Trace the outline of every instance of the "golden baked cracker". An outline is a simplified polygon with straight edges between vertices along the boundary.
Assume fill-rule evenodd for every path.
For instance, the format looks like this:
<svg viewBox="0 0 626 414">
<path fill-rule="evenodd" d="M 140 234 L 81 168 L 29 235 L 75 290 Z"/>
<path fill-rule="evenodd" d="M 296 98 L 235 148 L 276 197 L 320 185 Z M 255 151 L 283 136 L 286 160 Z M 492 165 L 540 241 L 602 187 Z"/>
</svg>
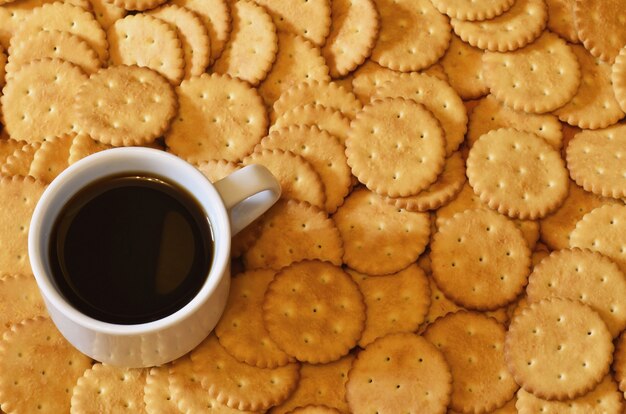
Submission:
<svg viewBox="0 0 626 414">
<path fill-rule="evenodd" d="M 319 174 L 315 169 L 313 165 L 303 157 L 290 151 L 285 151 L 278 149 L 262 149 L 257 152 L 254 152 L 242 160 L 242 164 L 246 165 L 257 164 L 265 166 L 276 178 L 281 185 L 283 198 L 303 201 L 320 208 L 324 208 L 326 204 L 326 198 L 324 184 Z"/>
<path fill-rule="evenodd" d="M 17 71 L 29 62 L 43 58 L 55 58 L 68 61 L 81 68 L 87 75 L 96 72 L 101 66 L 101 62 L 96 52 L 83 40 L 79 36 L 66 32 L 55 30 L 47 30 L 28 35 L 24 38 L 18 36 L 14 36 L 11 41 L 11 45 L 9 51 L 10 58 L 7 66 L 7 73 L 13 73 Z"/>
<path fill-rule="evenodd" d="M 562 37 L 566 40 L 572 43 L 580 43 L 576 29 L 574 18 L 574 5 L 577 0 L 545 0 L 548 8 L 548 20 L 547 25 L 548 29 Z"/>
<path fill-rule="evenodd" d="M 587 191 L 606 197 L 621 198 L 626 197 L 626 154 L 624 150 L 626 143 L 626 124 L 618 124 L 605 129 L 594 131 L 584 131 L 576 135 L 566 149 L 567 166 L 573 179 Z"/>
<path fill-rule="evenodd" d="M 262 7 L 248 0 L 241 0 L 233 3 L 231 7 L 233 18 L 230 38 L 221 56 L 213 65 L 211 70 L 216 73 L 228 74 L 250 83 L 255 86 L 264 79 L 270 70 L 278 52 L 278 39 L 275 26 L 268 12 Z"/>
<path fill-rule="evenodd" d="M 165 3 L 168 0 L 111 0 L 111 2 L 117 6 L 129 11 L 144 11 L 155 8 Z"/>
<path fill-rule="evenodd" d="M 586 248 L 600 253 L 606 256 L 616 263 L 621 268 L 622 272 L 626 272 L 626 234 L 626 206 L 620 203 L 612 205 L 604 205 L 593 210 L 582 218 L 576 225 L 570 236 L 570 247 Z"/>
<path fill-rule="evenodd" d="M 534 219 L 543 217 L 557 209 L 567 196 L 568 182 L 568 174 L 559 153 L 537 135 L 508 128 L 503 128 L 485 134 L 476 142 L 470 151 L 467 161 L 467 171 L 468 181 L 480 199 L 490 207 L 513 218 Z"/>
<path fill-rule="evenodd" d="M 96 19 L 103 29 L 106 31 L 118 20 L 123 18 L 127 15 L 127 11 L 123 8 L 118 6 L 107 0 L 88 0 L 91 4 L 93 9 L 93 13 Z"/>
<path fill-rule="evenodd" d="M 302 82 L 309 81 L 318 81 L 325 82 L 330 80 L 327 67 L 319 49 L 303 37 L 291 33 L 277 32 L 278 52 L 274 63 L 263 82 L 259 84 L 258 91 L 267 106 L 271 107 L 285 91 Z"/>
<path fill-rule="evenodd" d="M 26 274 L 13 274 L 3 276 L 0 280 L 0 330 L 8 329 L 12 324 L 16 324 L 23 320 L 34 317 L 48 315 L 36 281 L 32 275 Z"/>
<path fill-rule="evenodd" d="M 564 105 L 573 98 L 581 82 L 580 65 L 571 47 L 563 40 L 551 33 L 547 32 L 530 45 L 512 52 L 501 53 L 497 52 L 488 52 L 483 55 L 483 64 L 485 80 L 495 98 L 515 110 L 520 110 L 533 113 L 543 113 L 552 111 Z"/>
<path fill-rule="evenodd" d="M 170 3 L 186 8 L 196 13 L 201 19 L 207 29 L 210 38 L 211 52 L 211 62 L 215 61 L 221 54 L 228 39 L 231 31 L 231 17 L 229 7 L 229 3 L 225 0 L 171 0 Z"/>
<path fill-rule="evenodd" d="M 28 144 L 24 141 L 19 141 L 6 137 L 6 139 L 2 133 L 6 131 L 3 128 L 0 132 L 0 160 L 4 163 L 8 156 L 12 155 L 16 150 L 20 149 Z"/>
<path fill-rule="evenodd" d="M 537 38 L 542 32 L 546 25 L 548 18 L 547 7 L 544 0 L 516 0 L 512 7 L 506 12 L 499 16 L 489 20 L 476 22 L 451 19 L 451 24 L 454 31 L 461 39 L 471 45 L 485 50 L 502 52 L 511 51 L 525 46 Z"/>
<path fill-rule="evenodd" d="M 345 89 L 334 82 L 309 81 L 298 84 L 283 92 L 278 100 L 273 104 L 272 120 L 273 122 L 290 110 L 296 107 L 307 104 L 323 105 L 328 108 L 334 109 L 339 111 L 345 116 L 351 119 L 355 118 L 357 113 L 361 111 L 363 106 L 353 93 Z"/>
<path fill-rule="evenodd" d="M 458 150 L 446 159 L 443 170 L 437 178 L 437 180 L 427 188 L 413 196 L 393 198 L 386 198 L 387 202 L 399 208 L 411 211 L 425 211 L 437 209 L 455 197 L 461 190 L 466 180 L 465 171 L 465 163 L 460 152 Z"/>
<path fill-rule="evenodd" d="M 145 13 L 164 21 L 176 29 L 183 50 L 184 64 L 184 79 L 188 79 L 194 76 L 200 76 L 205 72 L 210 60 L 211 48 L 210 41 L 207 29 L 199 17 L 193 12 L 183 7 L 180 7 L 173 4 L 168 4 Z"/>
<path fill-rule="evenodd" d="M 542 114 L 532 114 L 521 111 L 515 111 L 497 100 L 492 94 L 480 100 L 474 108 L 469 116 L 468 130 L 466 142 L 469 148 L 477 141 L 479 137 L 491 130 L 502 128 L 512 128 L 522 131 L 531 132 L 541 137 L 557 151 L 562 147 L 563 134 L 561 124 L 556 116 L 550 113 Z"/>
<path fill-rule="evenodd" d="M 173 153 L 193 163 L 197 163 L 211 159 L 225 159 L 229 161 L 236 161 L 247 155 L 267 132 L 267 115 L 261 98 L 256 91 L 244 82 L 226 75 L 205 74 L 200 77 L 184 81 L 177 89 L 179 112 L 165 136 L 165 143 Z"/>
<path fill-rule="evenodd" d="M 80 68 L 68 62 L 56 59 L 45 58 L 31 63 L 24 66 L 17 72 L 13 74 L 3 90 L 3 94 L 0 98 L 5 126 L 11 138 L 31 142 L 38 141 L 70 133 L 77 129 L 76 116 L 73 106 L 75 96 L 80 86 L 87 78 Z"/>
<path fill-rule="evenodd" d="M 69 165 L 69 151 L 74 138 L 71 134 L 66 136 L 53 138 L 43 142 L 40 147 L 34 154 L 33 160 L 30 166 L 29 175 L 39 180 L 44 183 L 49 183 Z"/>
<path fill-rule="evenodd" d="M 308 162 L 319 175 L 326 195 L 326 201 L 323 207 L 330 213 L 334 213 L 349 193 L 351 185 L 351 175 L 345 153 L 345 147 L 333 136 L 315 127 L 299 126 L 293 126 L 275 130 L 261 141 L 259 148 L 273 150 L 275 149 L 289 151 L 302 157 Z M 283 191 L 287 190 L 283 186 Z"/>
<path fill-rule="evenodd" d="M 146 412 L 150 414 L 180 414 L 181 412 L 178 408 L 177 401 L 173 399 L 169 384 L 169 372 L 170 364 L 157 367 L 152 367 L 149 371 L 146 380 L 144 390 L 144 401 L 146 405 Z"/>
<path fill-rule="evenodd" d="M 369 59 L 365 63 L 358 68 L 352 75 L 352 91 L 360 101 L 366 104 L 369 103 L 375 93 L 377 88 L 388 81 L 397 80 L 402 72 L 397 72 L 382 66 Z"/>
<path fill-rule="evenodd" d="M 276 344 L 270 337 L 263 323 L 262 307 L 264 296 L 268 286 L 274 279 L 275 271 L 266 269 L 241 273 L 232 279 L 228 302 L 220 320 L 215 328 L 215 332 L 221 344 L 227 352 L 240 361 L 261 368 L 274 368 L 296 361 L 282 350 Z"/>
<path fill-rule="evenodd" d="M 613 63 L 620 50 L 626 43 L 626 29 L 624 15 L 624 3 L 620 0 L 591 0 L 583 1 L 577 0 L 574 5 L 574 17 L 575 25 L 579 39 L 582 41 L 585 47 L 593 56 L 597 57 L 606 62 Z"/>
<path fill-rule="evenodd" d="M 113 65 L 135 65 L 152 69 L 162 75 L 175 85 L 179 85 L 185 74 L 185 64 L 183 47 L 175 28 L 162 20 L 145 14 L 137 14 L 128 16 L 115 22 L 107 31 L 107 35 L 110 47 L 110 60 Z"/>
<path fill-rule="evenodd" d="M 530 305 L 512 320 L 505 338 L 505 356 L 508 368 L 517 382 L 524 390 L 544 399 L 571 399 L 580 396 L 593 389 L 607 373 L 612 359 L 613 347 L 608 329 L 598 314 L 589 307 L 581 302 L 558 298 L 548 298 Z"/>
<path fill-rule="evenodd" d="M 54 413 L 69 412 L 72 389 L 76 381 L 91 364 L 91 359 L 77 351 L 60 333 L 50 319 L 39 316 L 32 319 L 26 319 L 13 326 L 4 335 L 0 345 L 0 402 L 4 412 L 13 413 L 22 412 L 26 413 L 45 412 Z"/>
<path fill-rule="evenodd" d="M 326 131 L 331 135 L 339 139 L 340 143 L 345 146 L 345 142 L 347 138 L 350 126 L 350 119 L 345 116 L 338 110 L 319 104 L 310 103 L 294 107 L 277 118 L 270 129 L 270 133 L 276 130 L 296 125 L 307 126 L 315 126 L 322 130 Z"/>
<path fill-rule="evenodd" d="M 449 83 L 462 99 L 475 99 L 488 93 L 489 89 L 485 83 L 483 73 L 482 57 L 484 51 L 474 47 L 463 41 L 457 36 L 453 34 L 449 47 L 440 62 L 448 78 Z"/>
<path fill-rule="evenodd" d="M 450 42 L 451 28 L 448 19 L 437 10 L 429 0 L 374 0 L 380 16 L 380 29 L 378 39 L 371 54 L 371 59 L 385 67 L 402 72 L 415 71 L 427 68 L 436 62 L 445 52 Z"/>
<path fill-rule="evenodd" d="M 44 190 L 44 184 L 30 177 L 17 177 L 4 177 L 0 179 L 0 203 L 3 207 L 0 216 L 0 260 L 0 273 L 20 273 L 27 274 L 31 272 L 28 256 L 28 235 L 30 222 L 35 206 Z"/>
<path fill-rule="evenodd" d="M 254 269 L 265 268 L 278 269 L 300 260 L 309 259 L 325 260 L 337 265 L 342 265 L 343 248 L 341 236 L 334 221 L 328 217 L 324 211 L 307 203 L 290 200 L 280 200 L 261 219 L 262 231 L 256 242 L 244 255 L 244 259 L 247 269 Z"/>
<path fill-rule="evenodd" d="M 212 397 L 231 408 L 242 410 L 265 410 L 284 401 L 295 388 L 299 377 L 299 365 L 295 363 L 273 369 L 265 369 L 254 367 L 238 361 L 224 350 L 215 335 L 211 335 L 192 351 L 191 356 L 193 368 L 201 382 L 202 386 L 208 393 Z"/>
<path fill-rule="evenodd" d="M 346 199 L 344 203 L 333 216 L 335 222 L 341 234 L 344 244 L 343 262 L 348 266 L 362 273 L 373 275 L 380 275 L 394 273 L 405 268 L 415 261 L 424 250 L 429 241 L 430 227 L 430 220 L 427 213 L 416 213 L 399 209 L 386 203 L 383 198 L 363 188 L 356 188 Z"/>
<path fill-rule="evenodd" d="M 365 326 L 365 303 L 358 286 L 342 269 L 327 262 L 315 260 L 295 263 L 279 271 L 267 288 L 263 302 L 263 322 L 271 338 L 283 351 L 301 361 L 315 364 L 335 361 L 346 355 L 358 342 Z"/>
<path fill-rule="evenodd" d="M 445 295 L 457 304 L 469 309 L 492 310 L 506 305 L 514 300 L 520 294 L 527 282 L 527 278 L 530 271 L 530 251 L 519 229 L 511 222 L 504 217 L 490 210 L 484 209 L 475 209 L 458 213 L 444 223 L 435 234 L 430 247 L 432 264 L 433 278 Z"/>
<path fill-rule="evenodd" d="M 19 30 L 15 35 L 19 38 L 24 38 L 42 31 L 56 30 L 69 32 L 76 35 L 88 43 L 91 48 L 98 54 L 100 61 L 104 63 L 109 56 L 107 38 L 105 33 L 92 14 L 84 8 L 73 5 L 69 3 L 56 2 L 51 4 L 45 4 L 41 7 L 36 8 L 25 18 L 18 23 Z"/>
<path fill-rule="evenodd" d="M 577 58 L 581 72 L 581 82 L 577 92 L 571 100 L 563 106 L 554 111 L 561 121 L 585 129 L 596 129 L 606 127 L 615 123 L 625 116 L 614 94 L 611 79 L 611 66 L 594 57 L 583 47 L 579 45 L 573 45 L 571 48 Z"/>
<path fill-rule="evenodd" d="M 363 280 L 357 282 L 365 300 L 366 308 L 366 315 L 365 328 L 358 344 L 362 349 L 378 338 L 395 333 L 416 331 L 420 324 L 424 322 L 430 303 L 430 290 L 428 280 L 424 271 L 418 265 L 414 264 L 396 273 L 382 277 L 367 277 Z"/>
<path fill-rule="evenodd" d="M 443 170 L 445 159 L 445 146 L 444 132 L 435 116 L 423 106 L 411 100 L 402 98 L 385 98 L 374 102 L 364 107 L 352 124 L 346 143 L 346 151 L 347 161 L 354 175 L 371 190 L 390 197 L 403 197 L 416 194 L 429 187 Z"/>
<path fill-rule="evenodd" d="M 325 364 L 310 364 L 306 363 L 302 364 L 300 371 L 300 379 L 297 387 L 287 400 L 279 405 L 272 408 L 269 412 L 271 414 L 284 414 L 297 407 L 301 407 L 316 404 L 323 404 L 329 407 L 332 407 L 342 413 L 350 412 L 345 397 L 345 385 L 348 379 L 348 373 L 352 365 L 355 355 L 349 354 L 338 360 Z"/>
<path fill-rule="evenodd" d="M 626 328 L 626 309 L 621 307 L 626 300 L 626 277 L 612 261 L 599 253 L 584 249 L 574 249 L 555 251 L 537 265 L 529 277 L 527 292 L 529 302 L 536 302 L 548 297 L 557 297 L 578 300 L 588 305 L 600 315 L 613 337 L 618 336 L 620 332 Z"/>
<path fill-rule="evenodd" d="M 113 147 L 109 146 L 111 145 L 104 144 L 100 142 L 93 139 L 85 134 L 77 134 L 74 138 L 70 147 L 69 152 L 69 157 L 68 161 L 69 165 L 87 156 Z"/>
<path fill-rule="evenodd" d="M 541 239 L 551 248 L 556 250 L 568 248 L 569 246 L 570 235 L 579 220 L 586 214 L 590 212 L 594 209 L 603 205 L 619 203 L 616 200 L 602 197 L 591 193 L 584 190 L 572 181 L 570 181 L 569 186 L 568 195 L 563 203 L 556 211 L 540 220 L 540 229 Z"/>
<path fill-rule="evenodd" d="M 614 359 L 612 368 L 615 374 L 615 378 L 618 383 L 619 388 L 622 392 L 626 394 L 626 334 L 622 333 L 616 342 L 616 348 L 614 354 Z"/>
<path fill-rule="evenodd" d="M 452 379 L 449 366 L 439 350 L 422 337 L 405 333 L 389 335 L 378 339 L 359 354 L 353 364 L 346 387 L 346 395 L 351 412 L 377 412 L 381 414 L 390 414 L 409 409 L 410 411 L 438 414 L 446 413 L 452 389 Z"/>
<path fill-rule="evenodd" d="M 34 143 L 27 144 L 16 150 L 5 159 L 1 169 L 2 175 L 9 176 L 26 176 L 30 173 L 30 168 L 36 152 L 41 146 L 41 142 L 32 142 Z"/>
<path fill-rule="evenodd" d="M 7 56 L 4 50 L 0 44 L 0 88 L 2 88 L 5 84 L 6 67 L 7 61 Z"/>
<path fill-rule="evenodd" d="M 152 142 L 166 131 L 177 111 L 177 101 L 174 89 L 160 74 L 146 67 L 132 66 L 113 66 L 101 70 L 91 76 L 81 87 L 76 97 L 75 109 L 77 113 L 79 127 L 82 132 L 103 143 L 117 146 L 146 144 Z"/>
<path fill-rule="evenodd" d="M 333 82 L 347 91 L 351 93 L 353 92 L 352 89 L 352 84 L 354 72 L 351 72 L 351 73 L 343 77 L 334 79 Z"/>
<path fill-rule="evenodd" d="M 144 398 L 144 390 L 148 369 L 126 368 L 118 367 L 96 363 L 79 378 L 72 392 L 71 403 L 71 414 L 102 413 L 127 413 L 140 414 L 147 413 Z"/>
<path fill-rule="evenodd" d="M 450 407 L 454 410 L 461 412 L 489 412 L 502 406 L 513 397 L 518 387 L 505 365 L 504 349 L 505 327 L 492 318 L 479 313 L 462 311 L 449 314 L 442 318 L 438 319 L 427 328 L 424 337 L 441 351 L 449 364 L 453 379 L 453 383 Z"/>
<path fill-rule="evenodd" d="M 301 36 L 310 41 L 317 46 L 321 47 L 324 43 L 330 31 L 331 19 L 331 9 L 329 0 L 313 0 L 299 1 L 295 2 L 291 0 L 255 0 L 256 3 L 264 7 L 270 14 L 278 31 L 292 33 L 296 35 Z"/>
<path fill-rule="evenodd" d="M 491 19 L 500 15 L 510 9 L 516 0 L 487 0 L 466 2 L 466 0 L 433 0 L 433 3 L 438 10 L 451 18 L 455 18 L 461 20 L 478 21 Z"/>
<path fill-rule="evenodd" d="M 439 318 L 451 313 L 464 309 L 456 304 L 445 296 L 445 295 L 438 287 L 431 275 L 430 274 L 428 279 L 431 295 L 431 300 L 429 310 L 425 317 L 424 323 L 420 329 L 419 333 L 421 333 L 431 324 Z"/>
<path fill-rule="evenodd" d="M 596 413 L 613 414 L 618 414 L 623 412 L 624 405 L 622 396 L 618 389 L 617 385 L 610 375 L 607 375 L 593 390 L 582 396 L 571 400 L 560 401 L 556 400 L 549 401 L 537 397 L 521 388 L 517 394 L 518 401 L 516 405 L 518 414 L 533 414 L 539 412 L 547 414 L 568 413 L 587 413 L 592 414 Z"/>
<path fill-rule="evenodd" d="M 330 70 L 330 75 L 334 78 L 344 76 L 363 63 L 371 53 L 377 39 L 379 28 L 379 16 L 374 0 L 333 0 L 331 4 L 332 8 L 332 20 L 331 31 L 322 49 L 322 53 Z"/>
<path fill-rule="evenodd" d="M 467 115 L 462 101 L 456 92 L 447 82 L 426 74 L 409 73 L 411 74 L 401 74 L 396 80 L 385 83 L 376 89 L 375 97 L 379 98 L 394 97 L 402 97 L 406 99 L 411 99 L 425 106 L 425 108 L 432 112 L 440 123 L 445 133 L 445 142 L 446 156 L 450 156 L 462 144 L 467 127 Z"/>
<path fill-rule="evenodd" d="M 324 405 L 318 406 L 309 405 L 304 407 L 299 407 L 290 412 L 289 414 L 341 414 L 341 412 L 334 408 L 330 408 Z"/>
<path fill-rule="evenodd" d="M 224 178 L 237 170 L 241 169 L 240 165 L 233 162 L 228 161 L 224 160 L 211 160 L 200 163 L 196 167 L 213 183 L 214 183 Z"/>
<path fill-rule="evenodd" d="M 614 94 L 622 110 L 626 113 L 626 46 L 621 49 L 621 50 L 612 67 L 611 80 L 613 86 Z"/>
</svg>

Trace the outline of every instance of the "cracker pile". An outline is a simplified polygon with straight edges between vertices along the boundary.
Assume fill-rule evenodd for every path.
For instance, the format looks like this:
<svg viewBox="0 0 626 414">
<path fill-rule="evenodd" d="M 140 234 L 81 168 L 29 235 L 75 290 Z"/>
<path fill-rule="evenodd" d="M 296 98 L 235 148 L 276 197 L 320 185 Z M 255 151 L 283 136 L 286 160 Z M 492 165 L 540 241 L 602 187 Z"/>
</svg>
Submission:
<svg viewBox="0 0 626 414">
<path fill-rule="evenodd" d="M 426 413 L 622 413 L 626 388 L 626 75 L 626 0 L 149 0 L 0 0 L 0 162 L 0 316 L 5 334 L 0 342 L 0 408 L 7 413 Z M 233 240 L 233 282 L 227 307 L 214 332 L 190 354 L 164 366 L 147 369 L 123 369 L 92 362 L 66 343 L 48 317 L 29 269 L 26 237 L 33 208 L 46 185 L 69 165 L 90 154 L 126 144 L 164 149 L 196 165 L 213 182 L 248 164 L 266 165 L 282 183 L 283 199 Z"/>
</svg>

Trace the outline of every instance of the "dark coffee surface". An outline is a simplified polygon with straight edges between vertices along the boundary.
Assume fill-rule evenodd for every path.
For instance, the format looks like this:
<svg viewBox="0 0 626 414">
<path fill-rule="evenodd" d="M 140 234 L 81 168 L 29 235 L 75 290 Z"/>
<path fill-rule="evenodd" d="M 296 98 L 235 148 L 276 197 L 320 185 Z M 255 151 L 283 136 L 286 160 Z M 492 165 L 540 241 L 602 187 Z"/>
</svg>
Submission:
<svg viewBox="0 0 626 414">
<path fill-rule="evenodd" d="M 158 178 L 135 175 L 120 177 L 110 177 L 91 184 L 73 197 L 64 207 L 53 228 L 49 249 L 49 257 L 54 279 L 60 291 L 70 303 L 82 312 L 98 320 L 120 324 L 138 324 L 157 320 L 180 309 L 194 297 L 204 283 L 213 259 L 213 243 L 208 219 L 195 199 L 185 191 Z"/>
</svg>

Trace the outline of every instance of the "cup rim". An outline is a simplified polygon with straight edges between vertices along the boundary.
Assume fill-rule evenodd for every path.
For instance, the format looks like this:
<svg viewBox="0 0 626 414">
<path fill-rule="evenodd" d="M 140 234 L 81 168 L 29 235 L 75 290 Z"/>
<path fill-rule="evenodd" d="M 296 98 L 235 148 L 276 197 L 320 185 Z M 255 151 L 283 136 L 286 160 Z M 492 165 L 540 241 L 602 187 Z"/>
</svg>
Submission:
<svg viewBox="0 0 626 414">
<path fill-rule="evenodd" d="M 28 251 L 32 271 L 43 297 L 58 311 L 73 322 L 88 329 L 105 334 L 124 336 L 142 334 L 159 331 L 181 322 L 201 308 L 204 303 L 212 297 L 220 282 L 226 275 L 229 264 L 231 231 L 230 226 L 230 219 L 221 197 L 211 182 L 196 168 L 179 157 L 161 150 L 143 147 L 122 147 L 105 150 L 88 156 L 71 165 L 57 176 L 44 191 L 35 208 L 30 222 L 28 238 Z M 43 223 L 51 204 L 60 191 L 65 189 L 68 180 L 77 175 L 120 157 L 125 158 L 159 158 L 164 165 L 162 176 L 167 179 L 167 167 L 183 169 L 183 173 L 202 185 L 200 192 L 179 184 L 192 194 L 199 202 L 212 225 L 215 246 L 212 264 L 205 281 L 195 296 L 181 308 L 175 312 L 157 320 L 138 324 L 117 324 L 98 320 L 81 312 L 70 304 L 57 290 L 45 265 L 45 252 L 40 249 Z M 216 218 L 204 206 L 210 202 L 219 205 L 214 209 Z M 223 229 L 217 232 L 213 220 L 221 221 Z M 129 163 L 127 172 L 142 172 Z M 91 182 L 108 175 L 102 174 L 87 182 Z M 71 198 L 82 186 L 71 190 Z M 124 171 L 111 172 L 111 175 Z"/>
</svg>

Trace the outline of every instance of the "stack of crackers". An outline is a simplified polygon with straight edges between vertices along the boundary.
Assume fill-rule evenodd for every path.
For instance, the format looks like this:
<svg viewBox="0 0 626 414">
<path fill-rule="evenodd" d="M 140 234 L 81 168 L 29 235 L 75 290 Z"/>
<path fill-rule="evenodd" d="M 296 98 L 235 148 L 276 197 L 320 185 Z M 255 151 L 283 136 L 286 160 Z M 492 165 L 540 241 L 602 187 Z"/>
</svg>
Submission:
<svg viewBox="0 0 626 414">
<path fill-rule="evenodd" d="M 623 413 L 626 388 L 626 173 L 626 0 L 82 0 L 0 0 L 1 171 L 0 190 L 0 326 L 5 330 L 0 345 L 0 408 L 7 413 L 466 413 Z M 88 155 L 111 147 L 139 145 L 166 150 L 196 165 L 213 182 L 248 164 L 266 165 L 282 183 L 283 199 L 233 240 L 233 279 L 228 305 L 214 332 L 190 354 L 161 367 L 134 370 L 104 365 L 81 355 L 64 340 L 47 316 L 27 259 L 27 234 L 32 211 L 45 186 L 67 166 Z"/>
</svg>

